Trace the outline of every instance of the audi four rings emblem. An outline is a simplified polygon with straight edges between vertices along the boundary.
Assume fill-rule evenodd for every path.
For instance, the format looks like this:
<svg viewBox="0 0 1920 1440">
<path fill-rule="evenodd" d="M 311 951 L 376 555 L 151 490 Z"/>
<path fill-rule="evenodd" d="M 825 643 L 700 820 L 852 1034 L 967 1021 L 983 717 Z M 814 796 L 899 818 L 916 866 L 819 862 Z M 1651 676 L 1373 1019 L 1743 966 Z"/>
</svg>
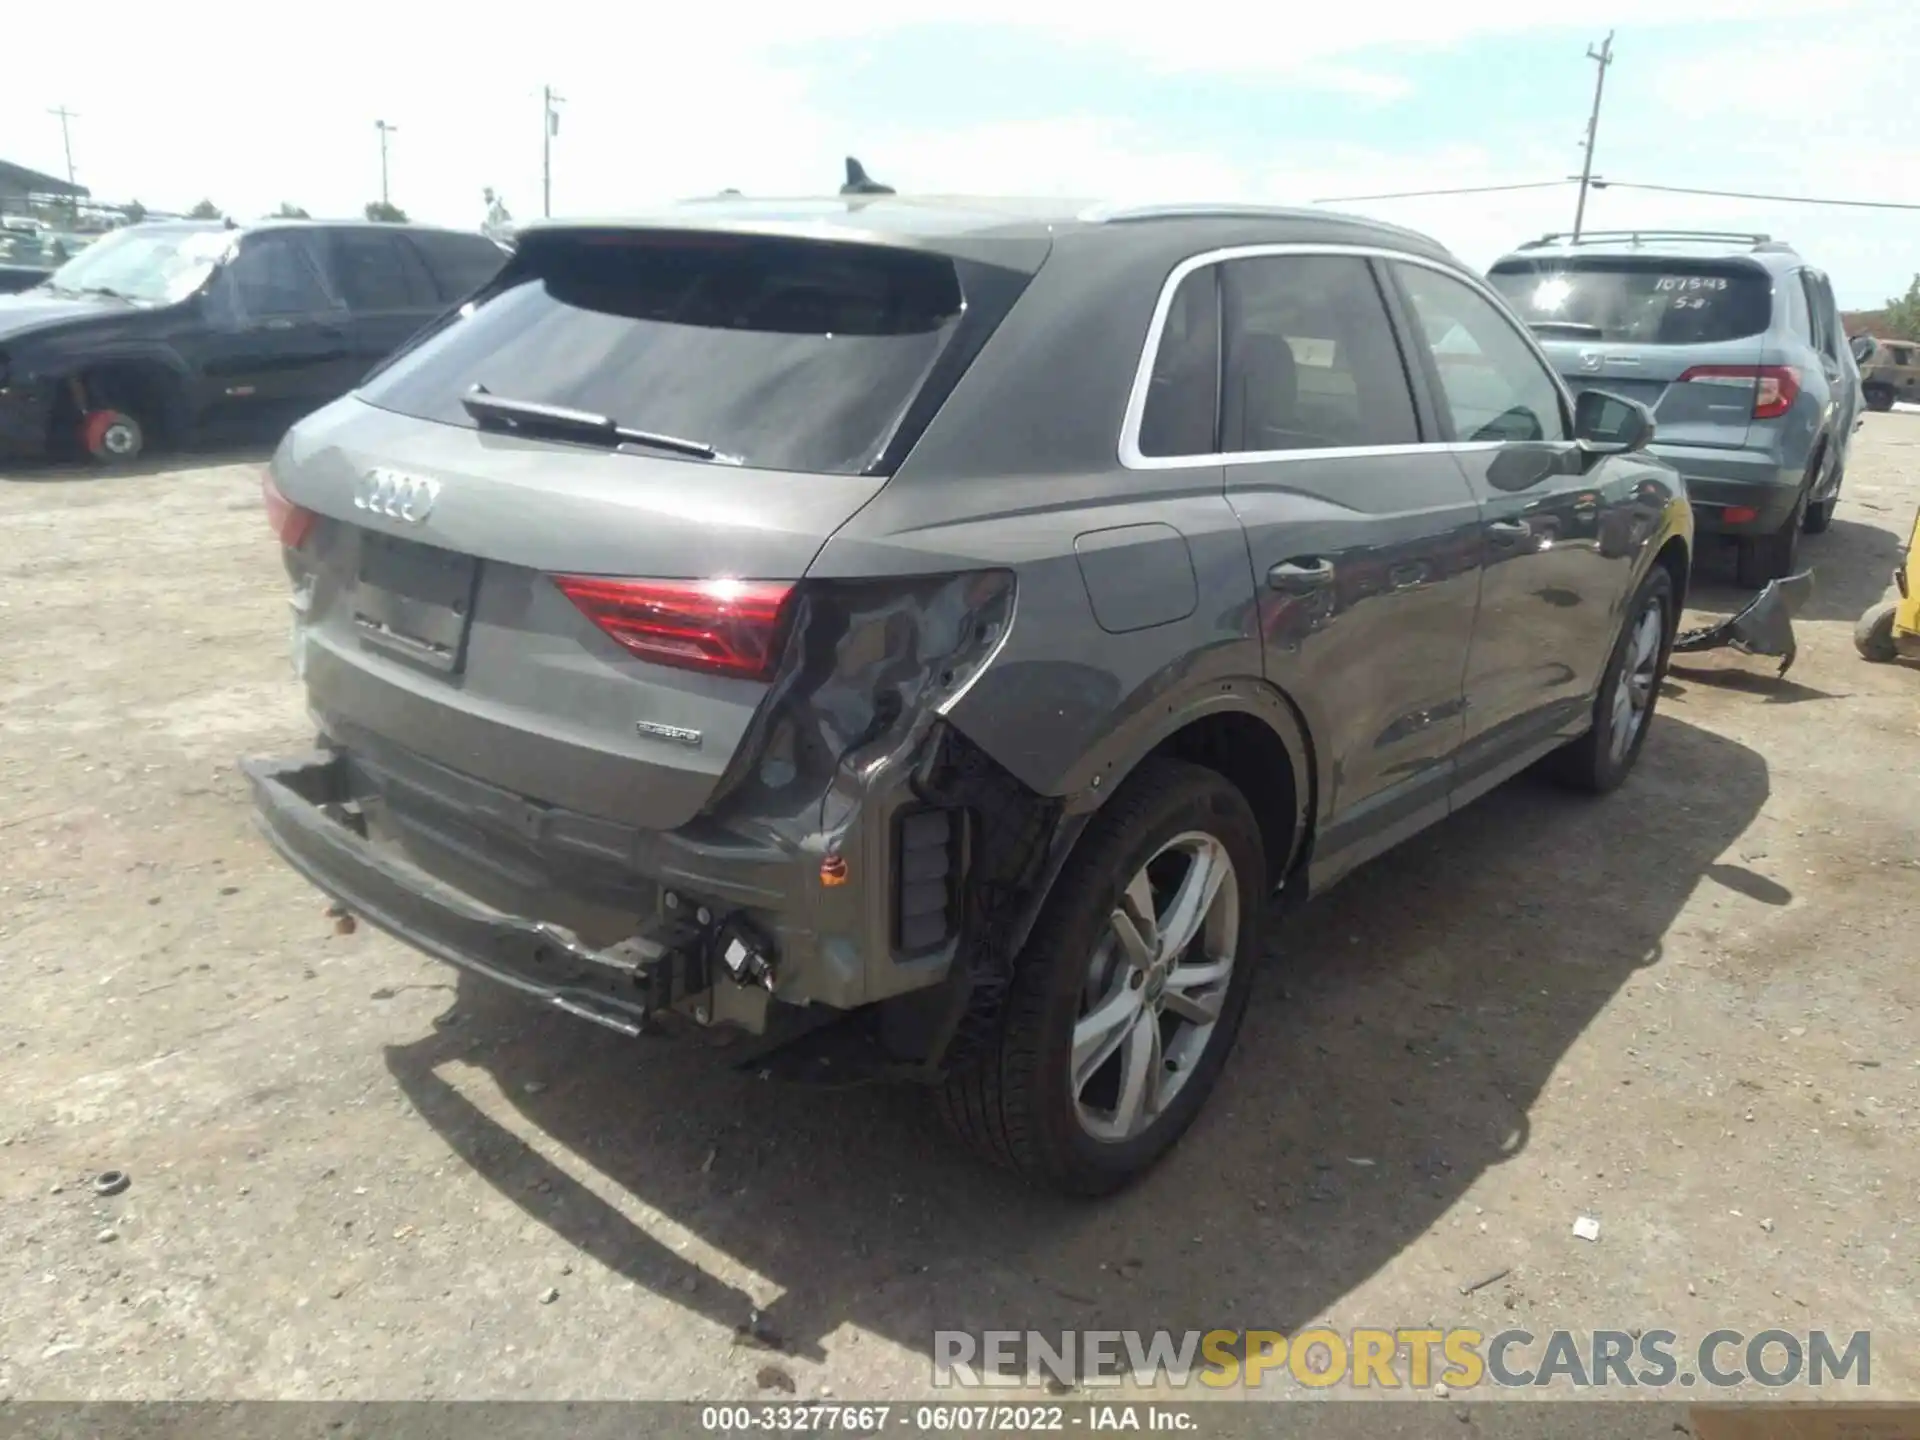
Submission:
<svg viewBox="0 0 1920 1440">
<path fill-rule="evenodd" d="M 356 508 L 378 515 L 408 523 L 421 523 L 430 513 L 441 488 L 439 482 L 386 469 L 374 469 L 365 473 L 356 481 L 353 502 Z"/>
</svg>

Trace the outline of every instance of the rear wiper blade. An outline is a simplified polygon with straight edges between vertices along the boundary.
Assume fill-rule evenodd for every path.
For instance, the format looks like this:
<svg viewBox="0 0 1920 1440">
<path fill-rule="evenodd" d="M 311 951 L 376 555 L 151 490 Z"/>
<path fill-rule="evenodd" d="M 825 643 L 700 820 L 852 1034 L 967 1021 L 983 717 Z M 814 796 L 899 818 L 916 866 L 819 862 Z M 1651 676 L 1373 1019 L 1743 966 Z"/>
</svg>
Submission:
<svg viewBox="0 0 1920 1440">
<path fill-rule="evenodd" d="M 1568 321 L 1544 320 L 1528 322 L 1529 329 L 1538 332 L 1548 332 L 1577 335 L 1582 337 L 1598 339 L 1604 334 L 1600 327 L 1589 323 Z"/>
<path fill-rule="evenodd" d="M 627 427 L 604 415 L 546 403 L 496 396 L 477 383 L 462 399 L 462 405 L 475 420 L 503 422 L 509 427 L 550 432 L 613 446 L 630 443 L 709 460 L 723 458 L 714 447 L 700 441 Z"/>
</svg>

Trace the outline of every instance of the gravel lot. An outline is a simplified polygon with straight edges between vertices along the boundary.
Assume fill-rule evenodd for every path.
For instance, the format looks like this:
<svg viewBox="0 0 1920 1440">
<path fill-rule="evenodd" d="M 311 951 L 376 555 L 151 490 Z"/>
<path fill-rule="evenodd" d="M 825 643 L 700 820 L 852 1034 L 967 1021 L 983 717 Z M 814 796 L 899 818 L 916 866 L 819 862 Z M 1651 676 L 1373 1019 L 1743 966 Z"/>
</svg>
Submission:
<svg viewBox="0 0 1920 1440">
<path fill-rule="evenodd" d="M 1920 1145 L 1914 949 L 1920 915 L 1920 670 L 1858 661 L 1850 625 L 1879 594 L 1920 494 L 1920 413 L 1869 415 L 1832 530 L 1804 546 L 1819 582 L 1789 681 L 1677 673 L 1635 781 L 1597 805 L 1522 779 L 1356 875 L 1280 934 L 1222 1090 L 1175 1156 L 1133 1191 L 1092 1207 L 1036 1197 L 955 1151 L 913 1093 L 787 1089 L 724 1070 L 701 1051 L 625 1041 L 466 980 L 365 927 L 345 936 L 252 831 L 236 757 L 302 748 L 311 734 L 288 665 L 281 569 L 258 504 L 255 456 L 104 479 L 81 473 L 0 477 L 0 925 L 8 986 L 0 1027 L 0 1393 L 23 1397 L 755 1397 L 774 1365 L 805 1394 L 887 1398 L 924 1392 L 935 1327 L 1465 1326 L 1874 1329 L 1874 1396 L 1920 1398 Z M 1703 556 L 1698 605 L 1719 614 L 1737 602 L 1724 557 Z M 753 1310 L 784 1353 L 734 1343 Z M 113 1167 L 133 1177 L 124 1193 L 100 1199 L 92 1177 Z M 1599 1219 L 1597 1242 L 1570 1235 L 1576 1215 Z"/>
</svg>

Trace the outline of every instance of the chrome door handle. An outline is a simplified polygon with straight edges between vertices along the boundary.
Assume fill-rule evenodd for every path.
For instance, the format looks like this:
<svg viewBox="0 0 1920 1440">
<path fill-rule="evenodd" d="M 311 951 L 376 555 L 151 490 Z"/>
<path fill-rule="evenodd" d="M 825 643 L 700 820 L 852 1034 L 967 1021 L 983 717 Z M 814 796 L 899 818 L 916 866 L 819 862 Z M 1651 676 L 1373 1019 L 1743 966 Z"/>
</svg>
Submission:
<svg viewBox="0 0 1920 1440">
<path fill-rule="evenodd" d="M 1326 587 L 1334 580 L 1335 567 L 1331 561 L 1315 557 L 1297 557 L 1274 565 L 1267 572 L 1268 585 L 1276 590 L 1292 594 L 1308 594 Z"/>
<path fill-rule="evenodd" d="M 1531 522 L 1524 520 L 1514 521 L 1491 521 L 1486 527 L 1490 535 L 1498 539 L 1507 540 L 1521 540 L 1531 537 L 1533 533 Z"/>
</svg>

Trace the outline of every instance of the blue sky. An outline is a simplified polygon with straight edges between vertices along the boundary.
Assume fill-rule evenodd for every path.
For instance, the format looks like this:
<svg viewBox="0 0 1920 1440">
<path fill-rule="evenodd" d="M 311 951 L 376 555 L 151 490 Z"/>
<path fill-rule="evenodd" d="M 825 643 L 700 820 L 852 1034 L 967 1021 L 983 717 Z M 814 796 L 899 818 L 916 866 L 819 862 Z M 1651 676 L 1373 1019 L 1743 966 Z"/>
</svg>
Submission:
<svg viewBox="0 0 1920 1440">
<path fill-rule="evenodd" d="M 101 193 L 182 208 L 204 195 L 244 216 L 292 199 L 317 213 L 352 213 L 378 192 L 377 117 L 393 122 L 393 198 L 420 217 L 476 224 L 482 186 L 496 185 L 522 217 L 539 211 L 540 85 L 551 81 L 567 98 L 555 151 L 555 213 L 623 211 L 732 184 L 759 193 L 804 193 L 834 184 L 846 152 L 903 190 L 1288 201 L 1403 189 L 1557 179 L 1577 172 L 1593 73 L 1585 46 L 1618 29 L 1596 170 L 1615 179 L 1770 192 L 1920 200 L 1920 112 L 1904 56 L 1920 53 L 1920 6 L 1883 0 L 1624 0 L 1557 11 L 1534 0 L 1259 8 L 1216 0 L 1157 6 L 1029 0 L 848 0 L 613 12 L 587 0 L 549 0 L 531 9 L 475 0 L 452 27 L 441 10 L 398 0 L 335 0 L 323 25 L 265 24 L 214 10 L 194 19 L 124 0 L 95 0 L 92 27 L 115 44 L 77 48 L 57 7 L 36 6 L 9 22 L 19 53 L 40 57 L 0 94 L 0 156 L 57 172 L 63 164 L 52 104 L 71 106 L 79 177 Z M 1831 272 L 1844 305 L 1876 304 L 1920 271 L 1920 212 L 1867 212 L 1607 191 L 1593 197 L 1588 224 L 1739 227 L 1786 235 Z M 1481 265 L 1518 240 L 1571 222 L 1570 189 L 1348 205 L 1428 231 Z"/>
</svg>

